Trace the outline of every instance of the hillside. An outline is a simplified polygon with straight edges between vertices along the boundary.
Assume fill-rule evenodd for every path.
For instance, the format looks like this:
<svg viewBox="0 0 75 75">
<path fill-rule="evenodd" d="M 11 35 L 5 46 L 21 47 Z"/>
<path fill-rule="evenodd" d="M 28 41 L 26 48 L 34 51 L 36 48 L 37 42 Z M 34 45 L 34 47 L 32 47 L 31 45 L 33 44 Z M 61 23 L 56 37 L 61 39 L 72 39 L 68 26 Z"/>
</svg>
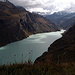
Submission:
<svg viewBox="0 0 75 75">
<path fill-rule="evenodd" d="M 66 31 L 62 38 L 59 39 L 52 44 L 51 47 L 48 48 L 48 52 L 45 52 L 41 57 L 37 58 L 37 59 L 34 64 L 29 60 L 28 62 L 17 64 L 19 63 L 15 63 L 11 65 L 11 62 L 10 65 L 1 65 L 0 68 L 0 75 L 75 75 L 75 34 L 74 36 L 75 32 L 75 25 L 69 29 L 67 33 Z"/>
<path fill-rule="evenodd" d="M 58 13 L 55 13 L 51 15 L 46 15 L 45 17 L 52 21 L 53 22 L 59 27 L 64 29 L 68 29 L 67 30 L 74 25 L 72 24 L 73 23 L 72 19 L 75 15 L 75 13 L 68 13 L 62 12 L 64 13 L 60 12 L 56 12 Z M 69 21 L 70 21 L 68 25 L 67 22 Z M 65 26 L 64 24 L 65 22 Z M 71 22 L 71 23 L 70 23 L 70 22 Z"/>
<path fill-rule="evenodd" d="M 19 7 L 17 7 L 8 1 L 9 2 L 0 2 L 0 47 L 12 42 L 24 39 L 25 38 L 32 34 L 46 32 L 55 31 L 59 30 L 58 27 L 56 27 L 54 23 L 53 23 L 49 20 L 48 20 L 45 18 L 37 14 L 31 13 L 27 11 L 23 8 L 18 6 Z"/>
<path fill-rule="evenodd" d="M 75 13 L 70 13 L 66 15 L 64 15 L 61 17 L 55 20 L 55 23 L 58 25 L 62 24 L 63 22 L 75 16 Z"/>
<path fill-rule="evenodd" d="M 48 52 L 43 53 L 43 55 L 38 58 L 37 58 L 35 62 L 48 62 L 57 63 L 61 63 L 72 62 L 70 63 L 75 62 L 75 25 L 72 27 L 66 32 L 65 33 L 62 38 L 61 38 L 57 40 L 52 44 L 51 45 L 48 49 Z"/>
<path fill-rule="evenodd" d="M 75 16 L 65 21 L 59 25 L 59 27 L 67 30 L 68 29 L 74 25 L 75 23 Z"/>
<path fill-rule="evenodd" d="M 44 16 L 57 24 L 57 21 L 56 20 L 60 18 L 69 14 L 70 13 L 62 12 L 56 12 L 50 15 L 46 15 Z"/>
</svg>

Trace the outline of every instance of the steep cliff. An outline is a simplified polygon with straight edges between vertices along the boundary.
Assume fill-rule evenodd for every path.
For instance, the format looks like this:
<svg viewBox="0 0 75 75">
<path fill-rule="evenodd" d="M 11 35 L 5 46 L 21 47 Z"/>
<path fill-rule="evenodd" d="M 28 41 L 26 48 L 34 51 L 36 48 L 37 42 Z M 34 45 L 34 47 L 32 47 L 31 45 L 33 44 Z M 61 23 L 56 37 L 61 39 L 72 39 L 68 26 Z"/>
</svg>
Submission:
<svg viewBox="0 0 75 75">
<path fill-rule="evenodd" d="M 0 47 L 9 43 L 23 39 L 27 37 L 32 34 L 46 32 L 55 31 L 59 30 L 58 27 L 55 26 L 55 24 L 41 16 L 40 15 L 31 13 L 27 11 L 23 8 L 21 7 L 17 7 L 8 1 L 9 2 L 0 2 Z"/>
</svg>

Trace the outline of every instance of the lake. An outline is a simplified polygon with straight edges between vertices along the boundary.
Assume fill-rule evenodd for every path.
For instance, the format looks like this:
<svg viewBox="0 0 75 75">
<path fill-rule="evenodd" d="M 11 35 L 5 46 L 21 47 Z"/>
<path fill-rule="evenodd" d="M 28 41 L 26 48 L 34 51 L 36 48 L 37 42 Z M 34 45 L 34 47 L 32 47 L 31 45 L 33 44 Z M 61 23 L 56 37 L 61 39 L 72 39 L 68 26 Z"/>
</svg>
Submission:
<svg viewBox="0 0 75 75">
<path fill-rule="evenodd" d="M 6 64 L 10 64 L 11 62 L 11 64 L 16 62 L 19 63 L 23 63 L 21 62 L 25 63 L 24 62 L 29 60 L 29 59 L 33 62 L 34 62 L 36 58 L 40 56 L 46 51 L 47 51 L 47 50 L 50 45 L 51 44 L 56 40 L 60 38 L 61 37 L 62 37 L 61 33 L 62 33 L 66 30 L 62 30 L 60 31 L 54 32 L 50 32 L 44 33 L 34 34 L 25 39 L 24 39 L 20 41 L 14 42 L 0 48 L 0 65 Z"/>
</svg>

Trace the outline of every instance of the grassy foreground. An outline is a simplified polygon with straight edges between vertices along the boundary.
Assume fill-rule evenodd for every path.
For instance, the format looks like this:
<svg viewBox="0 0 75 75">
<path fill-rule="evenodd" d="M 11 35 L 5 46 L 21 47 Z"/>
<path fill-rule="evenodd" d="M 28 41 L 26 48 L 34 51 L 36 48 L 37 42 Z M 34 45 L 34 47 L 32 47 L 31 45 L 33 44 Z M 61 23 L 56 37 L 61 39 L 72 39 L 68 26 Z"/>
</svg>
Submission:
<svg viewBox="0 0 75 75">
<path fill-rule="evenodd" d="M 75 75 L 75 63 L 65 63 L 59 64 L 51 63 L 47 62 L 49 63 L 45 62 L 47 63 L 42 63 L 32 64 L 30 63 L 18 64 L 17 63 L 12 65 L 4 65 L 0 66 L 0 75 Z"/>
</svg>

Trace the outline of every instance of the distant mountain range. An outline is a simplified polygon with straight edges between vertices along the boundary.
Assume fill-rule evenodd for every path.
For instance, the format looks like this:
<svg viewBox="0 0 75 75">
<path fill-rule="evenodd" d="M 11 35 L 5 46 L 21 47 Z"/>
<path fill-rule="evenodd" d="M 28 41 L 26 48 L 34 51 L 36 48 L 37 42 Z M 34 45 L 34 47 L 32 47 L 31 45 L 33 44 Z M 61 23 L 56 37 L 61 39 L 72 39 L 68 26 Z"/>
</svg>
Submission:
<svg viewBox="0 0 75 75">
<path fill-rule="evenodd" d="M 53 23 L 49 20 L 44 17 L 34 13 L 31 13 L 27 11 L 22 7 L 13 5 L 13 4 L 8 1 L 9 2 L 0 2 L 0 47 L 12 42 L 24 39 L 25 38 L 32 34 L 45 32 L 56 31 L 60 29 Z"/>
<path fill-rule="evenodd" d="M 70 13 L 68 13 L 64 11 L 60 12 L 56 12 L 50 15 L 44 15 L 45 17 L 55 22 L 57 22 L 55 20 L 64 16 L 68 15 Z"/>
<path fill-rule="evenodd" d="M 75 16 L 69 19 L 66 19 L 65 21 L 60 24 L 59 23 L 59 27 L 67 30 L 68 29 L 74 25 L 75 23 Z"/>
<path fill-rule="evenodd" d="M 64 29 L 68 29 L 75 24 L 74 20 L 75 14 L 75 13 L 69 13 L 62 11 L 64 12 L 58 12 L 51 15 L 45 15 L 45 17 L 53 22 L 59 27 Z M 70 21 L 70 22 L 69 23 L 69 21 Z"/>
<path fill-rule="evenodd" d="M 52 44 L 51 45 L 48 49 L 48 52 L 44 52 L 43 55 L 36 59 L 35 63 L 42 62 L 50 62 L 59 64 L 60 63 L 64 63 L 69 62 L 67 63 L 72 62 L 72 63 L 75 62 L 75 25 L 68 30 L 68 31 L 63 34 L 63 37 L 57 40 Z"/>
</svg>

